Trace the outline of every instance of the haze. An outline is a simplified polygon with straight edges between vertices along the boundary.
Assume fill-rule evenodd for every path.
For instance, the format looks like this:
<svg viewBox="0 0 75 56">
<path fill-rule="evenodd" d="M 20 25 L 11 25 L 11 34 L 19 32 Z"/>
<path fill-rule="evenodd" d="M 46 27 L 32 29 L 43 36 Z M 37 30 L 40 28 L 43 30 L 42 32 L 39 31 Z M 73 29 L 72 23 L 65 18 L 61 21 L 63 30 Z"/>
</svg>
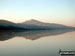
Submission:
<svg viewBox="0 0 75 56">
<path fill-rule="evenodd" d="M 75 18 L 74 13 L 75 15 L 75 9 L 74 11 L 75 7 L 75 0 L 0 0 L 0 19 L 3 19 L 18 23 L 21 22 L 32 19 L 35 19 L 43 22 L 52 23 L 57 23 L 66 25 L 73 26 L 75 27 Z"/>
</svg>

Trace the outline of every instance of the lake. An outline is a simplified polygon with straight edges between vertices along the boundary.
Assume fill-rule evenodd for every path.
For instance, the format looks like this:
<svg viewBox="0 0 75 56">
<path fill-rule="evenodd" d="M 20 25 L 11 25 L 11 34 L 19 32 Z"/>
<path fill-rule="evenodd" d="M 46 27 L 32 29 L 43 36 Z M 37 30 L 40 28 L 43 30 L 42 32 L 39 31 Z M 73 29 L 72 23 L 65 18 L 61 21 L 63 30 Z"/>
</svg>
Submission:
<svg viewBox="0 0 75 56">
<path fill-rule="evenodd" d="M 62 50 L 69 50 L 69 51 L 73 50 L 71 51 L 75 50 L 75 31 L 73 30 L 68 30 L 64 29 L 66 30 L 36 30 L 21 32 L 0 32 L 0 56 L 59 56 L 59 52 L 60 48 Z"/>
</svg>

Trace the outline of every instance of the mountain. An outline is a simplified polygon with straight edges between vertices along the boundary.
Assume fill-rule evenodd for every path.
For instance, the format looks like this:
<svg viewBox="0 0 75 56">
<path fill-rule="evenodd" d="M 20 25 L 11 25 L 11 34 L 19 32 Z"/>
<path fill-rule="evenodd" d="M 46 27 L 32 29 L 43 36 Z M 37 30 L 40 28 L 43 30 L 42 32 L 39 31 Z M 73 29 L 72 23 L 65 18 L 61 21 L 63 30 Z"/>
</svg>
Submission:
<svg viewBox="0 0 75 56">
<path fill-rule="evenodd" d="M 15 23 L 5 20 L 0 20 L 0 25 L 7 26 L 11 25 L 9 26 L 13 25 L 17 25 Z"/>
<path fill-rule="evenodd" d="M 30 20 L 29 20 L 25 22 L 19 23 L 15 23 L 5 20 L 0 20 L 0 31 L 3 30 L 14 30 L 12 31 L 16 30 L 14 31 L 19 30 L 17 31 L 22 30 L 45 30 L 58 29 L 75 29 L 74 27 L 67 26 L 59 24 L 51 23 L 47 23 L 41 22 L 37 20 L 32 19 Z"/>
<path fill-rule="evenodd" d="M 37 20 L 32 19 L 30 20 L 29 20 L 25 22 L 21 23 L 24 24 L 31 24 L 40 25 L 44 23 Z"/>
<path fill-rule="evenodd" d="M 26 28 L 35 29 L 60 29 L 58 28 L 63 29 L 69 28 L 67 29 L 72 28 L 74 27 L 72 27 L 63 25 L 54 23 L 46 23 L 42 22 L 32 19 L 30 20 L 19 24 L 22 26 Z"/>
<path fill-rule="evenodd" d="M 29 30 L 27 28 L 19 27 L 21 26 L 17 24 L 6 20 L 0 20 L 0 31 L 9 31 L 7 30 L 12 31 L 16 31 L 25 30 Z"/>
</svg>

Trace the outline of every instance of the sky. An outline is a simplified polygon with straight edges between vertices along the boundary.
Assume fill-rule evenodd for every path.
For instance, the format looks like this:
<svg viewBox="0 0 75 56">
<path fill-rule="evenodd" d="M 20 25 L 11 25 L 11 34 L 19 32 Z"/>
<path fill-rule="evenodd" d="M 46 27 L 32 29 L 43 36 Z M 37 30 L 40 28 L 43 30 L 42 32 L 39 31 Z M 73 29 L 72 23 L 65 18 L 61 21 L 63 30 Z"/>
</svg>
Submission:
<svg viewBox="0 0 75 56">
<path fill-rule="evenodd" d="M 0 21 L 2 19 L 7 20 L 18 23 L 21 22 L 32 19 L 35 19 L 43 22 L 52 23 L 65 24 L 63 25 L 74 26 L 75 28 L 75 14 L 74 16 L 75 12 L 75 0 L 0 0 Z"/>
</svg>

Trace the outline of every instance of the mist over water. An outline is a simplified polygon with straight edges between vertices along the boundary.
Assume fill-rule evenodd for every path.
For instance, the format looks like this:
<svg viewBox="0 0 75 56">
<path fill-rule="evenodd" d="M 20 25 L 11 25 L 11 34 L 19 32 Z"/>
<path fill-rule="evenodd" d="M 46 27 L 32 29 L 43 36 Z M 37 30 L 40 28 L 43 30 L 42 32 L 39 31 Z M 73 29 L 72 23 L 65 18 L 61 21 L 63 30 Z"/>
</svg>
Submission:
<svg viewBox="0 0 75 56">
<path fill-rule="evenodd" d="M 58 56 L 59 54 L 59 49 L 66 50 L 75 50 L 75 43 L 74 45 L 75 41 L 75 31 L 71 29 L 67 30 L 69 29 L 60 29 L 62 30 L 58 29 L 60 30 L 33 30 L 22 32 L 0 32 L 0 56 Z"/>
</svg>

